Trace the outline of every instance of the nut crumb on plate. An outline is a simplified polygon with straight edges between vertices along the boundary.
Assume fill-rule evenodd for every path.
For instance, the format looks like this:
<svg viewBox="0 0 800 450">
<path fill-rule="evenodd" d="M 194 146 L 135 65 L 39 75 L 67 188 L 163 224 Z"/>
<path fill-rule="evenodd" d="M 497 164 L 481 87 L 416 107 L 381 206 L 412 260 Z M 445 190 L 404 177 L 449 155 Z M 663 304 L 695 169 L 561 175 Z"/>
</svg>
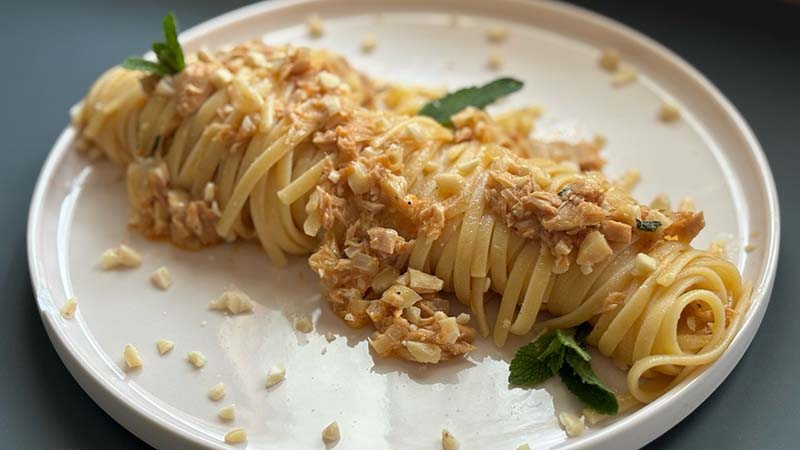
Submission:
<svg viewBox="0 0 800 450">
<path fill-rule="evenodd" d="M 620 61 L 620 55 L 617 49 L 611 48 L 603 50 L 598 61 L 600 67 L 610 72 L 614 72 L 618 69 Z"/>
<path fill-rule="evenodd" d="M 749 243 L 744 247 L 745 252 L 749 253 L 753 252 L 756 248 L 755 244 Z"/>
<path fill-rule="evenodd" d="M 371 34 L 367 34 L 362 38 L 360 46 L 362 52 L 367 53 L 373 52 L 377 45 L 377 41 L 375 35 Z"/>
<path fill-rule="evenodd" d="M 589 408 L 584 408 L 583 412 L 586 422 L 593 425 L 598 423 L 612 416 L 600 414 Z"/>
<path fill-rule="evenodd" d="M 275 365 L 270 368 L 266 377 L 265 384 L 267 388 L 271 387 L 281 382 L 285 379 L 285 368 L 281 365 Z"/>
<path fill-rule="evenodd" d="M 137 368 L 142 366 L 143 362 L 137 349 L 134 345 L 128 344 L 124 347 L 123 354 L 124 360 L 128 368 L 131 369 Z"/>
<path fill-rule="evenodd" d="M 329 331 L 325 333 L 325 337 L 328 342 L 331 342 L 336 339 L 336 336 L 331 332 Z"/>
<path fill-rule="evenodd" d="M 231 421 L 235 419 L 235 405 L 232 404 L 224 407 L 219 410 L 217 414 L 219 418 L 224 421 Z"/>
<path fill-rule="evenodd" d="M 573 414 L 566 412 L 561 412 L 558 416 L 559 420 L 564 427 L 566 432 L 569 437 L 575 437 L 580 435 L 584 432 L 585 424 L 585 419 L 583 415 L 579 417 Z"/>
<path fill-rule="evenodd" d="M 158 351 L 161 356 L 171 351 L 174 347 L 174 342 L 166 339 L 161 338 L 156 341 L 156 346 Z"/>
<path fill-rule="evenodd" d="M 244 428 L 235 428 L 224 435 L 224 439 L 226 443 L 231 444 L 235 444 L 245 442 L 247 441 L 247 434 Z"/>
<path fill-rule="evenodd" d="M 489 69 L 495 71 L 501 69 L 503 66 L 504 61 L 501 55 L 497 53 L 493 52 L 488 57 L 487 65 Z"/>
<path fill-rule="evenodd" d="M 108 270 L 119 267 L 130 268 L 134 268 L 141 265 L 142 259 L 139 253 L 127 245 L 122 244 L 117 247 L 108 249 L 103 252 L 101 260 L 102 267 L 104 270 Z"/>
<path fill-rule="evenodd" d="M 293 326 L 296 330 L 305 333 L 310 333 L 313 329 L 313 324 L 310 318 L 306 315 L 298 315 L 293 318 Z"/>
<path fill-rule="evenodd" d="M 171 286 L 172 282 L 172 278 L 170 273 L 166 267 L 162 266 L 152 273 L 150 278 L 153 284 L 157 287 L 163 290 L 167 289 Z"/>
<path fill-rule="evenodd" d="M 522 444 L 516 449 L 519 450 L 531 450 L 528 444 Z"/>
<path fill-rule="evenodd" d="M 322 20 L 318 14 L 312 14 L 308 16 L 306 23 L 308 32 L 310 36 L 316 38 L 321 37 L 324 33 L 324 28 Z"/>
<path fill-rule="evenodd" d="M 663 102 L 659 110 L 659 119 L 663 122 L 667 123 L 672 122 L 676 120 L 680 117 L 680 111 L 676 105 L 672 103 L 668 102 Z"/>
<path fill-rule="evenodd" d="M 489 41 L 493 43 L 500 43 L 506 40 L 509 34 L 509 32 L 507 28 L 501 25 L 493 25 L 488 28 L 486 32 L 486 36 Z"/>
<path fill-rule="evenodd" d="M 613 86 L 617 87 L 621 87 L 633 83 L 637 78 L 637 71 L 630 67 L 622 66 L 615 72 L 611 82 Z"/>
<path fill-rule="evenodd" d="M 323 429 L 322 434 L 322 440 L 326 443 L 330 443 L 338 441 L 340 438 L 340 430 L 337 422 L 335 421 Z"/>
<path fill-rule="evenodd" d="M 191 364 L 197 368 L 201 368 L 205 366 L 206 360 L 205 356 L 201 352 L 197 351 L 192 351 L 187 354 L 187 359 Z"/>
<path fill-rule="evenodd" d="M 447 429 L 443 429 L 441 435 L 442 450 L 459 450 L 459 443 L 455 438 Z"/>
<path fill-rule="evenodd" d="M 60 311 L 63 318 L 67 319 L 71 319 L 74 317 L 77 307 L 77 302 L 76 298 L 72 297 L 65 302 Z"/>
<path fill-rule="evenodd" d="M 227 290 L 221 294 L 221 296 L 209 303 L 209 308 L 213 310 L 226 311 L 226 310 L 232 314 L 238 314 L 252 311 L 254 306 L 252 299 L 245 293 L 237 289 L 230 290 Z"/>
<path fill-rule="evenodd" d="M 212 401 L 217 401 L 221 399 L 225 396 L 226 392 L 225 391 L 225 387 L 224 383 L 220 382 L 213 386 L 209 389 L 208 394 L 209 399 L 214 400 Z"/>
</svg>

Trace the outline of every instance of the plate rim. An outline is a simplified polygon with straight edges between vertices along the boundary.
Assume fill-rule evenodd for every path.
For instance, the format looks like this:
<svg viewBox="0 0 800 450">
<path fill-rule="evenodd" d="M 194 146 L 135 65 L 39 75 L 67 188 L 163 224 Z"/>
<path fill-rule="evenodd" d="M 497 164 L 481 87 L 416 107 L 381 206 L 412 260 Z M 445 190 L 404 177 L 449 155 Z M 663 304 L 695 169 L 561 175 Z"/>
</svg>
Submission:
<svg viewBox="0 0 800 450">
<path fill-rule="evenodd" d="M 646 35 L 620 22 L 576 5 L 549 1 L 501 0 L 508 7 L 528 7 L 543 8 L 576 20 L 589 21 L 642 46 L 651 54 L 668 61 L 709 95 L 741 134 L 763 184 L 759 183 L 768 201 L 765 207 L 772 219 L 763 234 L 767 238 L 762 277 L 754 288 L 752 302 L 757 306 L 749 311 L 739 331 L 724 354 L 702 373 L 686 381 L 634 413 L 583 438 L 569 439 L 555 448 L 564 449 L 613 448 L 632 448 L 644 445 L 666 432 L 691 413 L 712 394 L 730 374 L 750 345 L 767 309 L 776 275 L 780 240 L 780 216 L 776 185 L 765 155 L 753 131 L 732 103 L 701 73 L 678 55 Z M 37 178 L 28 215 L 27 232 L 27 255 L 31 281 L 42 321 L 49 338 L 65 366 L 84 391 L 117 422 L 145 442 L 158 448 L 172 448 L 178 442 L 204 448 L 229 448 L 226 444 L 200 436 L 169 421 L 165 416 L 148 414 L 115 387 L 112 380 L 99 374 L 78 351 L 57 321 L 58 317 L 46 286 L 39 286 L 43 279 L 37 263 L 38 233 L 42 223 L 43 204 L 49 187 L 74 135 L 72 127 L 67 125 L 56 140 Z M 181 41 L 197 39 L 222 26 L 242 20 L 257 14 L 267 14 L 290 7 L 320 4 L 322 0 L 271 0 L 248 5 L 211 18 L 184 31 L 180 34 Z M 681 402 L 684 408 L 674 408 L 671 415 L 661 412 L 664 405 Z"/>
</svg>

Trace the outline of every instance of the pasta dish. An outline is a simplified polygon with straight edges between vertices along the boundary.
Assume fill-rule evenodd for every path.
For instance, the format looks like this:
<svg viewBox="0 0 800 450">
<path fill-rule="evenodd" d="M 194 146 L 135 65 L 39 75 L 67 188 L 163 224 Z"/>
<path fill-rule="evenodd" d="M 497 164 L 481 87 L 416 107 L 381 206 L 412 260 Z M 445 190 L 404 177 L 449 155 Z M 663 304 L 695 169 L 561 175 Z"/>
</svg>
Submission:
<svg viewBox="0 0 800 450">
<path fill-rule="evenodd" d="M 111 68 L 96 81 L 73 116 L 81 150 L 127 167 L 127 195 L 133 212 L 131 224 L 147 236 L 192 249 L 238 240 L 256 240 L 275 265 L 283 265 L 291 255 L 305 256 L 320 279 L 329 308 L 350 327 L 375 329 L 368 342 L 375 355 L 429 364 L 463 356 L 474 349 L 473 340 L 487 338 L 502 347 L 509 336 L 586 326 L 585 342 L 626 368 L 629 394 L 639 402 L 648 402 L 718 358 L 731 342 L 749 305 L 750 289 L 733 264 L 718 255 L 691 247 L 691 242 L 704 226 L 703 213 L 650 207 L 634 199 L 625 183 L 606 178 L 598 142 L 546 142 L 529 137 L 539 110 L 529 107 L 494 115 L 469 105 L 440 120 L 418 112 L 445 93 L 435 89 L 380 83 L 352 68 L 344 58 L 327 51 L 250 42 L 223 49 L 187 55 L 184 69 L 174 74 L 155 74 L 119 67 Z M 467 305 L 470 315 L 451 313 L 451 302 Z M 485 314 L 487 303 L 498 303 L 497 317 Z"/>
</svg>

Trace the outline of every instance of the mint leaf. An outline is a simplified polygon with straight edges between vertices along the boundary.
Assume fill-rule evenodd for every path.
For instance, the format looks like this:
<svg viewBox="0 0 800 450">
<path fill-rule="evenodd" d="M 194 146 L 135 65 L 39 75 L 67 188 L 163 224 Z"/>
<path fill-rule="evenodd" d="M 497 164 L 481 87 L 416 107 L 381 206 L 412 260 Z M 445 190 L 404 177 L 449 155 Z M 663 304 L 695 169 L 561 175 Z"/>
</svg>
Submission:
<svg viewBox="0 0 800 450">
<path fill-rule="evenodd" d="M 654 232 L 663 224 L 659 221 L 655 220 L 649 220 L 643 221 L 636 218 L 636 226 L 639 230 L 649 232 Z"/>
<path fill-rule="evenodd" d="M 181 46 L 180 45 L 177 36 L 178 35 L 176 21 L 173 13 L 168 13 L 163 20 L 162 25 L 165 37 L 165 44 L 171 50 L 173 57 L 173 62 L 176 72 L 182 71 L 185 66 L 185 63 Z"/>
<path fill-rule="evenodd" d="M 540 360 L 539 358 L 556 338 L 554 333 L 547 333 L 535 341 L 518 349 L 510 364 L 508 381 L 510 384 L 523 386 L 537 384 L 544 381 L 557 373 L 558 368 L 553 369 L 553 367 L 545 361 Z"/>
<path fill-rule="evenodd" d="M 566 363 L 559 369 L 559 374 L 566 387 L 588 407 L 601 414 L 614 415 L 618 413 L 618 403 L 615 394 L 603 385 L 592 370 L 588 362 L 576 354 L 568 352 L 565 358 Z"/>
<path fill-rule="evenodd" d="M 165 38 L 165 42 L 153 42 L 152 49 L 157 58 L 157 62 L 148 61 L 139 57 L 130 57 L 123 61 L 122 67 L 131 70 L 136 70 L 154 73 L 161 76 L 177 74 L 185 68 L 185 63 L 182 49 L 177 39 L 177 29 L 174 16 L 170 13 L 163 19 L 163 30 Z"/>
<path fill-rule="evenodd" d="M 554 375 L 559 372 L 564 363 L 565 359 L 566 350 L 562 347 L 557 351 L 550 355 L 545 361 L 546 364 L 552 373 Z"/>
<path fill-rule="evenodd" d="M 591 359 L 590 355 L 575 341 L 575 329 L 560 329 L 556 331 L 556 336 L 561 345 L 567 349 L 570 350 L 587 362 Z"/>
<path fill-rule="evenodd" d="M 546 361 L 547 358 L 560 352 L 563 350 L 563 345 L 557 337 L 556 331 L 550 332 L 541 337 L 548 336 L 549 345 L 539 354 L 538 359 L 541 361 Z"/>
<path fill-rule="evenodd" d="M 510 78 L 500 78 L 479 87 L 474 86 L 461 89 L 428 103 L 419 111 L 418 115 L 427 116 L 446 126 L 452 126 L 451 117 L 467 107 L 472 106 L 482 109 L 499 98 L 517 91 L 523 87 L 523 82 Z"/>
<path fill-rule="evenodd" d="M 124 68 L 130 70 L 136 70 L 155 73 L 162 76 L 168 73 L 166 69 L 160 64 L 146 60 L 140 57 L 133 57 L 133 56 L 125 59 L 121 65 Z"/>
</svg>

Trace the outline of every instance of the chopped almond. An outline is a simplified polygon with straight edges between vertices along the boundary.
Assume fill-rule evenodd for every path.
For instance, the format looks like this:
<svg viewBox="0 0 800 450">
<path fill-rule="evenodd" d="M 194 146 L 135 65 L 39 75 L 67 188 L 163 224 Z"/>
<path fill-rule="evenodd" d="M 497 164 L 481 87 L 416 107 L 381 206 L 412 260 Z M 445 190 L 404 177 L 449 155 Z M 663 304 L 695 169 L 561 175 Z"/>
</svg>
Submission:
<svg viewBox="0 0 800 450">
<path fill-rule="evenodd" d="M 447 429 L 443 429 L 441 437 L 442 447 L 443 450 L 459 450 L 460 446 L 458 442 L 455 438 Z"/>
<path fill-rule="evenodd" d="M 632 233 L 632 226 L 618 221 L 610 220 L 606 220 L 601 225 L 601 231 L 607 241 L 623 243 L 627 244 L 631 241 Z"/>
<path fill-rule="evenodd" d="M 247 434 L 244 428 L 235 428 L 224 435 L 224 439 L 226 443 L 231 444 L 235 444 L 242 443 L 247 441 Z"/>
<path fill-rule="evenodd" d="M 162 266 L 152 273 L 150 278 L 153 284 L 160 289 L 165 290 L 169 288 L 172 283 L 172 279 L 170 273 L 166 267 Z"/>
<path fill-rule="evenodd" d="M 271 367 L 266 377 L 265 386 L 268 388 L 273 386 L 281 382 L 285 379 L 285 368 L 280 365 L 276 365 Z"/>
<path fill-rule="evenodd" d="M 197 368 L 201 368 L 205 366 L 206 360 L 205 356 L 201 352 L 197 351 L 192 351 L 187 354 L 187 359 L 191 364 Z"/>
<path fill-rule="evenodd" d="M 659 119 L 663 122 L 667 123 L 676 121 L 680 116 L 680 111 L 677 106 L 673 104 L 668 102 L 663 102 L 659 110 Z"/>
<path fill-rule="evenodd" d="M 585 427 L 585 420 L 583 415 L 579 417 L 573 414 L 566 412 L 562 412 L 558 414 L 559 420 L 564 427 L 567 435 L 571 437 L 575 437 L 583 434 Z"/>
<path fill-rule="evenodd" d="M 77 309 L 77 301 L 74 297 L 68 299 L 62 307 L 60 311 L 63 318 L 68 319 L 72 319 L 74 316 Z"/>
<path fill-rule="evenodd" d="M 489 41 L 493 43 L 500 43 L 506 40 L 509 34 L 508 28 L 500 25 L 495 25 L 488 28 L 486 32 L 486 36 Z"/>
<path fill-rule="evenodd" d="M 298 315 L 293 317 L 293 325 L 294 329 L 303 333 L 310 333 L 313 329 L 313 324 L 311 320 L 308 316 L 304 315 Z"/>
<path fill-rule="evenodd" d="M 306 24 L 308 32 L 311 37 L 317 38 L 321 37 L 324 33 L 324 26 L 322 21 L 319 15 L 316 14 L 312 14 L 308 16 Z"/>
<path fill-rule="evenodd" d="M 633 83 L 637 78 L 637 71 L 630 67 L 623 66 L 618 69 L 615 73 L 612 79 L 612 84 L 616 87 L 621 87 Z"/>
<path fill-rule="evenodd" d="M 107 270 L 119 267 L 134 268 L 141 265 L 142 259 L 138 252 L 123 244 L 122 244 L 116 248 L 108 249 L 102 254 L 102 265 L 103 269 Z"/>
<path fill-rule="evenodd" d="M 340 430 L 337 422 L 334 421 L 322 430 L 321 436 L 322 434 L 322 440 L 326 443 L 332 443 L 338 441 L 340 438 Z"/>
<path fill-rule="evenodd" d="M 231 421 L 235 419 L 235 405 L 229 405 L 220 409 L 217 414 L 221 421 Z"/>
<path fill-rule="evenodd" d="M 239 314 L 252 311 L 254 307 L 254 304 L 251 298 L 243 292 L 239 290 L 229 290 L 224 292 L 221 296 L 209 303 L 209 308 L 215 310 L 226 311 L 226 310 L 232 314 Z"/>
<path fill-rule="evenodd" d="M 648 275 L 653 272 L 657 269 L 657 261 L 652 257 L 644 253 L 638 253 L 633 268 L 630 273 L 635 276 L 644 276 Z"/>
<path fill-rule="evenodd" d="M 123 357 L 127 367 L 130 369 L 134 369 L 143 366 L 143 361 L 138 351 L 135 346 L 131 344 L 127 344 L 124 348 L 123 353 Z"/>
<path fill-rule="evenodd" d="M 217 401 L 223 398 L 226 394 L 225 387 L 224 383 L 220 382 L 213 386 L 209 389 L 208 394 L 209 399 L 214 400 L 212 401 Z"/>
<path fill-rule="evenodd" d="M 156 346 L 158 351 L 161 356 L 169 352 L 174 348 L 174 343 L 171 341 L 163 338 L 156 341 Z"/>
<path fill-rule="evenodd" d="M 405 346 L 414 359 L 418 362 L 427 363 L 438 363 L 441 358 L 441 348 L 433 344 L 413 341 L 406 341 Z"/>
<path fill-rule="evenodd" d="M 600 67 L 610 72 L 614 72 L 618 69 L 620 61 L 620 55 L 618 50 L 612 48 L 603 50 L 598 61 Z"/>
<path fill-rule="evenodd" d="M 592 266 L 604 260 L 613 254 L 612 250 L 602 233 L 594 229 L 586 235 L 579 249 L 576 260 L 577 264 L 581 266 Z"/>
<path fill-rule="evenodd" d="M 371 53 L 376 48 L 377 44 L 376 37 L 372 34 L 368 34 L 363 37 L 361 41 L 360 47 L 363 53 Z"/>
<path fill-rule="evenodd" d="M 489 56 L 487 63 L 489 69 L 495 71 L 499 70 L 503 67 L 504 63 L 503 59 L 501 55 L 493 52 Z"/>
</svg>

